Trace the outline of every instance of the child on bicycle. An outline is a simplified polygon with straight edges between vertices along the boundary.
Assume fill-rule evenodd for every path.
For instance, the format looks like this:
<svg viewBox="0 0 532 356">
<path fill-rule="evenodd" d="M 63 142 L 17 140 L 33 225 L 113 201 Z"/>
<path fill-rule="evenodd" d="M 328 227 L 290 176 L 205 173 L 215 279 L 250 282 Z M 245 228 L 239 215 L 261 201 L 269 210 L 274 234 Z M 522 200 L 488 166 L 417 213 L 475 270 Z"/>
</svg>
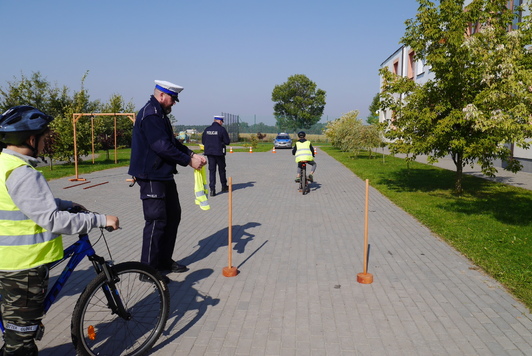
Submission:
<svg viewBox="0 0 532 356">
<path fill-rule="evenodd" d="M 0 154 L 0 301 L 2 318 L 5 329 L 4 339 L 5 343 L 0 355 L 38 355 L 38 350 L 34 340 L 43 316 L 43 305 L 48 285 L 48 264 L 63 257 L 63 248 L 61 234 L 74 234 L 85 233 L 96 227 L 111 227 L 118 230 L 119 222 L 117 217 L 91 213 L 74 214 L 64 210 L 76 206 L 83 207 L 76 203 L 55 198 L 44 176 L 34 168 L 37 164 L 39 155 L 43 153 L 49 130 L 48 126 L 53 118 L 30 106 L 17 106 L 8 110 L 0 116 L 0 139 L 3 149 Z"/>
<path fill-rule="evenodd" d="M 299 139 L 295 144 L 292 150 L 292 154 L 295 155 L 295 160 L 298 164 L 297 169 L 297 174 L 295 182 L 299 183 L 301 178 L 301 169 L 300 162 L 305 161 L 312 167 L 308 178 L 310 182 L 313 182 L 313 175 L 316 169 L 317 165 L 314 159 L 314 149 L 310 141 L 306 140 L 306 136 L 305 132 L 301 131 L 297 134 Z"/>
</svg>

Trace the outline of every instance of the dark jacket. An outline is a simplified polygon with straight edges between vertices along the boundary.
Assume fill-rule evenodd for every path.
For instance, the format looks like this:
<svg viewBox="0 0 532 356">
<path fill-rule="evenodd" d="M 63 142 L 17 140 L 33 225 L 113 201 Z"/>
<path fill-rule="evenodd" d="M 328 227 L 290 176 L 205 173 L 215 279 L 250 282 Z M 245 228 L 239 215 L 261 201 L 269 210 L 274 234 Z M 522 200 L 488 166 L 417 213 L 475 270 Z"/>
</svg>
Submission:
<svg viewBox="0 0 532 356">
<path fill-rule="evenodd" d="M 192 151 L 176 139 L 169 119 L 164 112 L 159 102 L 152 95 L 147 104 L 139 111 L 134 125 L 131 152 L 131 160 L 128 173 L 132 176 L 142 179 L 155 180 L 172 180 L 175 173 L 177 174 L 176 165 L 186 166 L 190 163 Z"/>
<path fill-rule="evenodd" d="M 205 129 L 202 136 L 202 143 L 204 146 L 204 154 L 207 155 L 220 156 L 225 155 L 226 151 L 226 145 L 230 144 L 230 139 L 228 134 L 225 128 L 216 121 L 213 124 Z"/>
</svg>

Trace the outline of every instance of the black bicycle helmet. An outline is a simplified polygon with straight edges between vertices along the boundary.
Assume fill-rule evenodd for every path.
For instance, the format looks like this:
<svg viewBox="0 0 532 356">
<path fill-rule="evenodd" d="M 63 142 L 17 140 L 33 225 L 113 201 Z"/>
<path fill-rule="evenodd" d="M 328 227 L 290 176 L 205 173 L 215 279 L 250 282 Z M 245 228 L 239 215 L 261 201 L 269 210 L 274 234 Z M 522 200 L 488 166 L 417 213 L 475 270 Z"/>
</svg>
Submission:
<svg viewBox="0 0 532 356">
<path fill-rule="evenodd" d="M 35 108 L 27 105 L 21 105 L 9 109 L 0 116 L 0 141 L 6 144 L 17 145 L 23 145 L 31 135 L 38 135 L 42 133 L 47 129 L 49 124 L 54 118 L 48 115 L 47 115 Z"/>
<path fill-rule="evenodd" d="M 304 131 L 299 131 L 301 132 L 297 132 L 299 133 L 297 134 L 299 138 L 304 138 L 306 135 Z"/>
</svg>

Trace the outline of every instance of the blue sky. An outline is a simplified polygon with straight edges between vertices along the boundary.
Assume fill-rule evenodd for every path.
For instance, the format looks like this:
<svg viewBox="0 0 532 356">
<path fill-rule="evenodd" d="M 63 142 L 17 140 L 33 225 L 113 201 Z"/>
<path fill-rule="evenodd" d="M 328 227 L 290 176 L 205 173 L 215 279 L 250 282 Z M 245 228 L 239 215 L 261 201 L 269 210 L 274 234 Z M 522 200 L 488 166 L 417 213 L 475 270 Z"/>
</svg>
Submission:
<svg viewBox="0 0 532 356">
<path fill-rule="evenodd" d="M 0 0 L 2 52 L 0 56 L 0 86 L 5 89 L 8 82 L 38 71 L 51 83 L 79 91 L 84 73 L 90 71 L 84 85 L 93 100 L 108 101 L 112 94 L 120 94 L 128 102 L 134 102 L 137 111 L 147 101 L 152 92 L 155 79 L 170 81 L 185 87 L 173 112 L 179 124 L 209 124 L 214 116 L 223 112 L 241 115 L 241 119 L 251 124 L 262 122 L 271 125 L 275 124 L 271 94 L 275 85 L 282 84 L 293 74 L 303 74 L 327 92 L 327 101 L 322 122 L 334 119 L 349 111 L 358 110 L 364 120 L 369 114 L 368 108 L 379 87 L 378 71 L 380 64 L 400 46 L 399 42 L 405 31 L 404 21 L 415 16 L 418 5 L 417 0 L 330 0 L 326 1 L 302 0 L 228 0 L 224 1 L 202 0 L 172 0 L 146 1 L 134 0 L 22 1 Z"/>
</svg>

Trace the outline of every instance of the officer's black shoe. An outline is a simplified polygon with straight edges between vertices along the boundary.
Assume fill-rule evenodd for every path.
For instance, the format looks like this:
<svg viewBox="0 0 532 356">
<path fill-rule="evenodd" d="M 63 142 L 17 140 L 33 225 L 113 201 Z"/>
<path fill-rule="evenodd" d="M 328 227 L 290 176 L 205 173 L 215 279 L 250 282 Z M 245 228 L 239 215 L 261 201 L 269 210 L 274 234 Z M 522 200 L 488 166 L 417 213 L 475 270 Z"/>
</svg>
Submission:
<svg viewBox="0 0 532 356">
<path fill-rule="evenodd" d="M 222 188 L 222 192 L 228 192 L 229 191 L 229 187 L 227 186 L 223 186 Z"/>
<path fill-rule="evenodd" d="M 210 192 L 210 196 L 212 197 L 216 196 L 216 192 L 213 188 Z"/>
<path fill-rule="evenodd" d="M 170 270 L 172 271 L 170 272 L 181 273 L 188 271 L 189 269 L 187 266 L 176 263 L 178 262 L 173 262 Z"/>
</svg>

